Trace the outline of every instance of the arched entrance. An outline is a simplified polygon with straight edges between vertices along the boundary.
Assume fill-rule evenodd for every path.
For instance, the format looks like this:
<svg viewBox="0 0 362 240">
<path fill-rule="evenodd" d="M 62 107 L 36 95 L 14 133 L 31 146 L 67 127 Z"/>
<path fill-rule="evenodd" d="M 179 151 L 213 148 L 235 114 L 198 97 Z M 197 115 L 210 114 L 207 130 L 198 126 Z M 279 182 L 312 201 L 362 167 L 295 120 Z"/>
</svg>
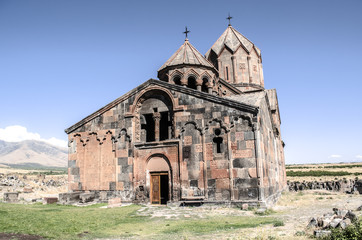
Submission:
<svg viewBox="0 0 362 240">
<path fill-rule="evenodd" d="M 150 200 L 151 204 L 166 204 L 170 200 L 171 186 L 172 181 L 170 180 L 171 174 L 171 170 L 167 158 L 162 155 L 160 156 L 154 156 L 150 158 L 147 164 L 147 173 L 149 174 L 150 192 Z"/>
</svg>

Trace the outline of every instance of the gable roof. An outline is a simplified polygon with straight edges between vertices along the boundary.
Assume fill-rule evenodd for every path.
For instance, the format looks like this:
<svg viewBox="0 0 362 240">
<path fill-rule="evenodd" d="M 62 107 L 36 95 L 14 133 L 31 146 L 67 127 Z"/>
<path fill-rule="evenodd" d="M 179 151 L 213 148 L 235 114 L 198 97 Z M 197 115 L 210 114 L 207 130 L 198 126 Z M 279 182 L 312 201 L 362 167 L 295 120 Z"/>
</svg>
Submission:
<svg viewBox="0 0 362 240">
<path fill-rule="evenodd" d="M 265 96 L 265 92 L 262 90 L 258 90 L 260 91 L 249 92 L 239 95 L 235 95 L 227 96 L 228 99 L 233 100 L 239 101 L 245 103 L 245 104 L 249 104 L 255 106 L 259 106 L 260 104 L 260 103 Z"/>
<path fill-rule="evenodd" d="M 219 82 L 218 80 L 219 84 L 220 84 L 224 87 L 226 88 L 231 92 L 235 94 L 243 94 L 243 92 L 231 84 L 221 78 L 219 78 Z"/>
<path fill-rule="evenodd" d="M 185 40 L 185 41 L 175 53 L 160 67 L 158 71 L 160 71 L 166 68 L 167 67 L 181 65 L 181 64 L 192 65 L 205 66 L 210 68 L 214 68 L 214 67 L 197 49 L 189 43 L 188 39 Z"/>
<path fill-rule="evenodd" d="M 65 130 L 66 133 L 68 134 L 109 110 L 120 103 L 124 101 L 133 95 L 134 95 L 146 88 L 152 85 L 163 87 L 169 90 L 173 90 L 182 93 L 190 95 L 196 97 L 205 99 L 208 101 L 224 105 L 255 114 L 259 113 L 258 112 L 258 107 L 251 104 L 248 104 L 234 100 L 224 98 L 192 89 L 158 80 L 153 79 L 149 79 L 149 80 L 132 90 L 120 97 L 98 110 Z"/>
<path fill-rule="evenodd" d="M 208 51 L 206 54 L 207 58 L 208 57 L 212 49 L 217 55 L 220 55 L 221 51 L 226 47 L 230 49 L 233 53 L 241 46 L 242 47 L 249 53 L 253 50 L 253 47 L 259 56 L 261 55 L 260 49 L 256 47 L 253 43 L 244 36 L 231 26 L 228 26 L 228 27 L 224 32 Z"/>
</svg>

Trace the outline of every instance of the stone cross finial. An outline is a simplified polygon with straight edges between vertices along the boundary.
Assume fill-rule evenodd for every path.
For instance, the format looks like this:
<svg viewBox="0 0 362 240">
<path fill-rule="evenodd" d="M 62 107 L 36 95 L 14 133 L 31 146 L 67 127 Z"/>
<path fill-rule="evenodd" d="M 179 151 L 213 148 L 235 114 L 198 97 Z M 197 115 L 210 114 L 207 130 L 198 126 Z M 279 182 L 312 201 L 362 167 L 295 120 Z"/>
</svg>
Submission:
<svg viewBox="0 0 362 240">
<path fill-rule="evenodd" d="M 189 32 L 191 32 L 187 29 L 187 25 L 185 28 L 185 32 L 183 32 L 185 35 L 185 37 L 186 35 L 185 40 L 189 39 L 187 37 Z"/>
<path fill-rule="evenodd" d="M 229 26 L 231 26 L 231 21 L 232 17 L 230 15 L 230 13 L 229 13 L 227 18 L 225 18 L 229 20 Z"/>
</svg>

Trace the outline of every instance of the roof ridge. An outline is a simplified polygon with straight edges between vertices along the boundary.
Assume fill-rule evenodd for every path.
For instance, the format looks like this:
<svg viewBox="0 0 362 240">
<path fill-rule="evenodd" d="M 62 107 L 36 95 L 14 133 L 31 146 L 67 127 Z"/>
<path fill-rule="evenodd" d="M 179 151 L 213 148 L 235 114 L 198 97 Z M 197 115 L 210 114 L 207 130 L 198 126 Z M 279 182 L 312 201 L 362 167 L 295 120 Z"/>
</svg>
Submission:
<svg viewBox="0 0 362 240">
<path fill-rule="evenodd" d="M 181 47 L 184 45 L 186 46 L 183 48 L 184 52 L 183 53 L 183 57 L 182 61 L 185 65 L 186 61 L 186 57 L 187 53 L 186 48 L 189 44 L 188 40 L 185 40 L 185 42 Z"/>
<path fill-rule="evenodd" d="M 227 45 L 225 44 L 229 31 L 229 27 L 230 27 L 232 26 L 228 26 L 228 28 L 224 31 L 225 35 L 224 39 L 223 40 L 224 45 Z M 220 35 L 220 37 L 221 37 L 221 36 Z"/>
<path fill-rule="evenodd" d="M 231 26 L 230 26 L 232 30 L 239 34 L 251 43 L 252 43 L 252 44 L 254 48 L 255 44 L 241 33 Z M 242 42 L 236 34 L 234 33 L 236 37 L 237 37 L 240 42 L 241 44 Z"/>
<path fill-rule="evenodd" d="M 192 48 L 199 54 L 200 54 L 200 55 L 202 58 L 203 59 L 213 68 L 217 71 L 219 70 L 215 69 L 214 65 L 202 54 L 190 43 L 189 43 Z M 203 65 L 201 61 L 200 60 L 200 65 Z M 197 57 L 196 54 L 195 56 Z"/>
<path fill-rule="evenodd" d="M 192 44 L 189 44 L 189 46 L 194 55 L 198 61 L 201 66 L 202 64 L 202 62 L 199 58 L 198 53 L 202 58 L 206 59 Z"/>
</svg>

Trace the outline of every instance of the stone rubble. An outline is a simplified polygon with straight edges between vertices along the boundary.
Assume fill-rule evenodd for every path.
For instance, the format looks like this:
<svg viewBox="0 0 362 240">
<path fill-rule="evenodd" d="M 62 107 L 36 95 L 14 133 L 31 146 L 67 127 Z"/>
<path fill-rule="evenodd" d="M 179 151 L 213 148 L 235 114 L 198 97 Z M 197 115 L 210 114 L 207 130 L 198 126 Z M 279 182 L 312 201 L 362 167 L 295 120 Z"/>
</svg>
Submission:
<svg viewBox="0 0 362 240">
<path fill-rule="evenodd" d="M 67 187 L 68 183 L 67 179 L 67 175 L 45 175 L 43 174 L 37 175 L 22 173 L 0 173 L 0 201 L 9 202 L 29 203 L 38 202 L 44 202 L 48 203 L 47 198 L 52 198 L 57 197 L 58 193 L 67 191 Z M 56 200 L 52 200 L 53 203 Z"/>
<path fill-rule="evenodd" d="M 296 191 L 311 190 L 326 190 L 330 191 L 343 192 L 348 194 L 352 194 L 357 193 L 362 194 L 362 180 L 352 180 L 342 179 L 344 180 L 324 181 L 315 181 L 311 182 L 305 181 L 301 182 L 297 181 L 289 181 L 287 182 L 289 191 Z"/>
<path fill-rule="evenodd" d="M 333 208 L 333 213 L 327 213 L 320 217 L 315 218 L 315 217 L 311 218 L 307 226 L 309 228 L 315 228 L 314 233 L 315 237 L 323 237 L 328 235 L 331 234 L 331 229 L 338 228 L 346 229 L 348 225 L 358 220 L 358 219 L 357 215 L 350 210 L 343 209 L 337 208 Z"/>
</svg>

